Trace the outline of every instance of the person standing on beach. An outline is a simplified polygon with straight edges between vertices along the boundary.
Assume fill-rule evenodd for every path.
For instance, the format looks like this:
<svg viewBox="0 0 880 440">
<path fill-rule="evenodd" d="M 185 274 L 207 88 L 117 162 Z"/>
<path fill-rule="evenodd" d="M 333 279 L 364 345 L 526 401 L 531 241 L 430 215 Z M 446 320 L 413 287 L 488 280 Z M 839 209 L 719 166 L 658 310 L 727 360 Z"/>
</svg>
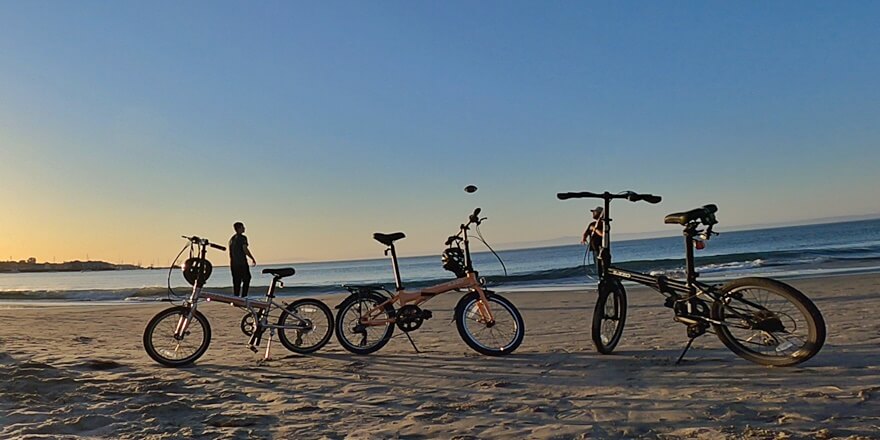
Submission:
<svg viewBox="0 0 880 440">
<path fill-rule="evenodd" d="M 247 258 L 251 259 L 253 266 L 256 266 L 256 262 L 248 247 L 248 238 L 244 235 L 245 229 L 244 223 L 236 222 L 233 226 L 236 234 L 230 238 L 228 247 L 230 258 L 230 269 L 232 273 L 234 296 L 246 297 L 248 293 L 251 276 L 248 264 Z"/>
<path fill-rule="evenodd" d="M 592 210 L 592 220 L 584 232 L 582 237 L 581 244 L 587 244 L 596 259 L 597 269 L 601 272 L 599 253 L 602 243 L 604 235 L 604 223 L 602 220 L 603 207 L 599 206 Z"/>
<path fill-rule="evenodd" d="M 601 246 L 604 235 L 604 224 L 601 220 L 602 214 L 604 209 L 602 207 L 598 207 L 590 211 L 592 212 L 592 220 L 583 234 L 581 244 L 588 244 L 593 252 L 596 254 Z"/>
</svg>

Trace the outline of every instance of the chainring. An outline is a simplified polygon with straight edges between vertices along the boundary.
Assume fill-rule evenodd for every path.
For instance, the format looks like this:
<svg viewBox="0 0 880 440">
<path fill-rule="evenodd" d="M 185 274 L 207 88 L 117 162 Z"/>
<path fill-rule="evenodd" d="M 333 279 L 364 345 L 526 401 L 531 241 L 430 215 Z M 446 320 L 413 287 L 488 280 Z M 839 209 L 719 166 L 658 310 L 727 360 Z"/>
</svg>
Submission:
<svg viewBox="0 0 880 440">
<path fill-rule="evenodd" d="M 417 306 L 410 304 L 398 309 L 395 322 L 399 329 L 405 332 L 410 332 L 416 330 L 421 327 L 424 321 L 422 309 Z"/>
<path fill-rule="evenodd" d="M 256 327 L 256 322 L 255 322 L 253 314 L 247 312 L 242 318 L 240 326 L 243 333 L 248 336 L 252 336 Z"/>
</svg>

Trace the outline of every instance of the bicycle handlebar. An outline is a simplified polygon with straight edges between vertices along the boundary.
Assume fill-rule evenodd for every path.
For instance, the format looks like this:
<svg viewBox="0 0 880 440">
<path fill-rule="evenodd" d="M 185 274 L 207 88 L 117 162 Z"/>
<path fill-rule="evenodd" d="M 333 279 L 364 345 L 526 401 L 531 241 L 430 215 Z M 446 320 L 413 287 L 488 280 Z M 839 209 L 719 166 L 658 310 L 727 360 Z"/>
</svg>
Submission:
<svg viewBox="0 0 880 440">
<path fill-rule="evenodd" d="M 209 246 L 215 249 L 222 251 L 226 251 L 226 247 L 213 243 L 212 243 L 207 239 L 201 238 L 197 236 L 180 236 L 183 238 L 195 244 L 205 246 Z"/>
<path fill-rule="evenodd" d="M 565 200 L 573 198 L 604 198 L 604 195 L 590 192 L 566 192 L 564 193 L 557 193 L 557 198 L 561 200 Z"/>
<path fill-rule="evenodd" d="M 596 198 L 605 200 L 620 199 L 626 199 L 632 202 L 643 201 L 653 204 L 659 203 L 663 198 L 660 196 L 647 193 L 641 194 L 631 191 L 627 191 L 616 194 L 612 194 L 607 191 L 603 193 L 583 192 L 571 192 L 557 193 L 557 198 L 560 200 L 565 200 L 575 198 Z"/>
<path fill-rule="evenodd" d="M 636 194 L 634 193 L 627 197 L 628 200 L 634 202 L 640 201 L 644 201 L 648 203 L 653 204 L 659 203 L 662 199 L 662 197 L 657 195 L 649 194 Z"/>
<path fill-rule="evenodd" d="M 479 215 L 481 211 L 481 208 L 477 207 L 474 211 L 469 217 L 469 222 L 472 223 L 478 223 L 480 222 Z"/>
<path fill-rule="evenodd" d="M 479 215 L 481 212 L 481 208 L 477 207 L 473 212 L 473 213 L 469 215 L 467 224 L 461 224 L 460 228 L 459 233 L 448 237 L 445 243 L 446 246 L 449 246 L 458 240 L 462 240 L 462 234 L 464 230 L 468 228 L 472 224 L 476 224 L 478 225 L 488 218 L 480 218 Z"/>
</svg>

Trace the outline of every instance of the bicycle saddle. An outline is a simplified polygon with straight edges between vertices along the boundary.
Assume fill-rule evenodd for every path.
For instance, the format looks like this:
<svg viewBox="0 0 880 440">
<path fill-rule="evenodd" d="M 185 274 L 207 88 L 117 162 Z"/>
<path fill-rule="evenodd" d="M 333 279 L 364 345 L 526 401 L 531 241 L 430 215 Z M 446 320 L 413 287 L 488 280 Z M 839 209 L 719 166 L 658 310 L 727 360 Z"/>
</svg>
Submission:
<svg viewBox="0 0 880 440">
<path fill-rule="evenodd" d="M 666 216 L 663 223 L 670 224 L 676 224 L 685 225 L 695 220 L 701 220 L 704 224 L 709 225 L 717 223 L 715 219 L 714 214 L 718 209 L 716 205 L 712 204 L 707 204 L 700 208 L 697 208 L 689 211 L 673 213 Z"/>
<path fill-rule="evenodd" d="M 266 268 L 262 270 L 262 274 L 271 274 L 278 278 L 282 278 L 291 276 L 295 274 L 295 269 L 290 267 L 286 268 Z"/>
<path fill-rule="evenodd" d="M 374 233 L 373 238 L 377 241 L 387 246 L 391 246 L 394 241 L 405 238 L 405 234 L 402 232 L 391 233 L 393 234 Z"/>
</svg>

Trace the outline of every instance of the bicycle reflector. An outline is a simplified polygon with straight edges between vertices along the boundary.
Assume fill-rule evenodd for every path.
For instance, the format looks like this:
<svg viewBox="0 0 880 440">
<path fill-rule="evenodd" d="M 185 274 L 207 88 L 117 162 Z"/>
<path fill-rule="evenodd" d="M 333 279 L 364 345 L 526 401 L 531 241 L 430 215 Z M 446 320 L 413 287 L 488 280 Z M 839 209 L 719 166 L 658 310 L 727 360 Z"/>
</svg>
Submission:
<svg viewBox="0 0 880 440">
<path fill-rule="evenodd" d="M 450 247 L 443 251 L 441 258 L 443 269 L 454 273 L 458 278 L 462 278 L 466 276 L 464 265 L 464 253 L 460 248 L 454 247 Z"/>
<path fill-rule="evenodd" d="M 184 277 L 190 285 L 195 285 L 198 280 L 198 287 L 203 287 L 210 276 L 212 272 L 212 264 L 206 259 L 193 257 L 186 260 L 182 268 Z"/>
</svg>

